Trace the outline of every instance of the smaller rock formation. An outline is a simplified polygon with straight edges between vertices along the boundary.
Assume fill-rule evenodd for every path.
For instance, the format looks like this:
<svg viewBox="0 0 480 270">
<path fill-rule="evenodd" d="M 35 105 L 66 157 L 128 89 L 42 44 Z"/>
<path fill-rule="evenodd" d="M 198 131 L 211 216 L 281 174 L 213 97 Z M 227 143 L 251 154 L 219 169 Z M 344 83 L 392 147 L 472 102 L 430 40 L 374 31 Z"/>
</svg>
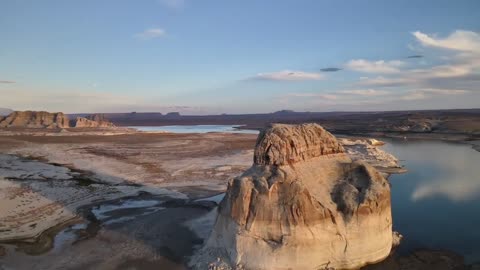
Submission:
<svg viewBox="0 0 480 270">
<path fill-rule="evenodd" d="M 334 136 L 317 124 L 290 125 L 276 124 L 260 133 L 255 148 L 253 166 L 241 175 L 229 182 L 226 194 L 219 206 L 218 215 L 212 233 L 205 246 L 193 259 L 196 269 L 204 269 L 217 267 L 209 264 L 220 258 L 232 269 L 357 269 L 367 264 L 377 262 L 387 257 L 391 251 L 393 239 L 389 184 L 377 170 L 363 161 L 353 160 L 345 153 L 345 149 Z"/>
<path fill-rule="evenodd" d="M 115 127 L 115 125 L 107 120 L 103 114 L 94 114 L 84 117 L 77 117 L 73 122 L 72 126 L 76 128 L 108 128 Z"/>
<path fill-rule="evenodd" d="M 406 169 L 402 166 L 397 158 L 391 154 L 384 151 L 378 146 L 384 145 L 385 143 L 381 141 L 375 139 L 349 138 L 341 138 L 339 140 L 352 160 L 361 160 L 366 162 L 375 168 L 379 171 L 387 178 L 390 174 L 401 173 L 405 173 Z"/>
<path fill-rule="evenodd" d="M 51 113 L 44 111 L 15 111 L 10 114 L 2 120 L 0 122 L 0 127 L 6 127 L 29 128 L 69 128 L 69 121 L 67 116 L 60 112 L 55 113 Z"/>
</svg>

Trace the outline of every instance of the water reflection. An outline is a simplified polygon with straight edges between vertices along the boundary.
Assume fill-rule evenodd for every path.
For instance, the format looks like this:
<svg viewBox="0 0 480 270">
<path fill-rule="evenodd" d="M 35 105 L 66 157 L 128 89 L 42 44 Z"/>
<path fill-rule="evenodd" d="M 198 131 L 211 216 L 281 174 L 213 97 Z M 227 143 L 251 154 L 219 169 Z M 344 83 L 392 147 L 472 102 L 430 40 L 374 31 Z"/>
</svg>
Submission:
<svg viewBox="0 0 480 270">
<path fill-rule="evenodd" d="M 467 145 L 434 141 L 416 141 L 384 140 L 388 143 L 383 148 L 397 156 L 408 169 L 408 173 L 399 175 L 392 175 L 390 179 L 392 186 L 392 209 L 394 228 L 405 236 L 404 240 L 400 246 L 401 252 L 406 252 L 419 248 L 442 249 L 452 250 L 465 256 L 467 262 L 480 261 L 480 233 L 478 229 L 480 225 L 480 166 L 480 152 L 476 151 Z"/>
<path fill-rule="evenodd" d="M 446 198 L 452 201 L 460 201 L 473 200 L 480 197 L 480 153 L 476 151 L 467 145 L 439 142 L 417 141 L 406 143 L 402 141 L 390 141 L 386 148 L 404 161 L 410 173 L 420 173 L 421 177 L 417 179 L 417 184 L 410 197 L 414 201 L 432 198 L 437 196 Z"/>
</svg>

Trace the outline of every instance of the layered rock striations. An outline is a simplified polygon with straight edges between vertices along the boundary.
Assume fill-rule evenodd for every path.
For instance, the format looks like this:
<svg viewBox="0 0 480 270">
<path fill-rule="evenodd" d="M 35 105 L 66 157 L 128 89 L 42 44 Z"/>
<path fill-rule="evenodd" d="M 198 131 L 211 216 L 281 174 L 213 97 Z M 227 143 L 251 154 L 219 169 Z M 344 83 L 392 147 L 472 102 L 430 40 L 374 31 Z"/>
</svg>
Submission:
<svg viewBox="0 0 480 270">
<path fill-rule="evenodd" d="M 70 127 L 81 128 L 111 128 L 116 126 L 107 120 L 102 114 L 94 114 L 84 117 L 78 117 L 74 120 L 70 121 L 66 115 L 60 112 L 55 113 L 51 113 L 43 111 L 15 111 L 5 117 L 0 117 L 0 128 L 61 128 L 61 129 Z"/>
<path fill-rule="evenodd" d="M 34 128 L 69 128 L 69 121 L 67 116 L 60 112 L 56 113 L 51 113 L 43 111 L 15 111 L 10 114 L 4 118 L 0 121 L 0 127 L 11 127 Z"/>
<path fill-rule="evenodd" d="M 115 125 L 107 120 L 103 114 L 94 114 L 89 116 L 83 117 L 78 117 L 73 121 L 72 125 L 73 127 L 82 128 L 106 128 L 115 127 Z"/>
<path fill-rule="evenodd" d="M 389 183 L 376 169 L 361 161 L 352 161 L 336 138 L 317 124 L 289 125 L 276 124 L 260 133 L 256 144 L 253 166 L 240 176 L 229 182 L 226 195 L 219 206 L 217 219 L 212 233 L 205 246 L 197 256 L 198 262 L 196 266 L 202 269 L 201 261 L 214 260 L 220 256 L 231 268 L 248 269 L 323 269 L 330 266 L 336 269 L 353 269 L 384 259 L 389 255 L 392 245 L 392 224 Z"/>
</svg>

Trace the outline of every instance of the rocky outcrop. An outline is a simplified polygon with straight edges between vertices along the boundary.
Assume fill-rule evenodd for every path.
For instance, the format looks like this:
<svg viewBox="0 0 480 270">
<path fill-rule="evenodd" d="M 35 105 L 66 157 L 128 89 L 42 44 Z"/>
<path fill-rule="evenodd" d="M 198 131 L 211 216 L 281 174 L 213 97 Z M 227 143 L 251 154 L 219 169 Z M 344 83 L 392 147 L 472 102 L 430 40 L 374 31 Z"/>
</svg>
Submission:
<svg viewBox="0 0 480 270">
<path fill-rule="evenodd" d="M 387 258 L 392 247 L 392 223 L 389 184 L 379 172 L 365 162 L 352 160 L 334 136 L 315 123 L 301 125 L 275 125 L 259 134 L 255 150 L 253 166 L 241 175 L 229 182 L 226 195 L 219 206 L 217 219 L 212 233 L 205 246 L 193 259 L 195 267 L 202 269 L 208 268 L 208 262 L 216 261 L 218 256 L 233 269 L 323 269 L 329 267 L 336 269 L 353 269 Z"/>
<path fill-rule="evenodd" d="M 84 117 L 77 117 L 73 122 L 72 126 L 78 128 L 108 128 L 115 127 L 115 125 L 107 120 L 104 115 L 100 114 L 94 114 Z"/>
<path fill-rule="evenodd" d="M 67 116 L 60 112 L 56 113 L 51 113 L 43 111 L 15 111 L 10 114 L 2 120 L 0 122 L 0 127 L 10 127 L 33 128 L 69 128 L 69 121 Z"/>
<path fill-rule="evenodd" d="M 389 128 L 387 128 L 387 131 L 402 132 L 427 133 L 432 132 L 435 127 L 435 123 L 434 123 L 427 121 L 422 121 L 418 120 L 418 121 L 409 120 L 402 123 L 398 125 L 394 125 Z"/>
<path fill-rule="evenodd" d="M 353 138 L 342 138 L 338 140 L 343 146 L 345 148 L 346 152 L 352 160 L 361 160 L 366 162 L 378 170 L 386 177 L 392 174 L 405 173 L 406 169 L 402 166 L 397 158 L 391 154 L 384 151 L 378 146 L 384 145 L 385 143 L 381 141 L 375 139 Z"/>
</svg>

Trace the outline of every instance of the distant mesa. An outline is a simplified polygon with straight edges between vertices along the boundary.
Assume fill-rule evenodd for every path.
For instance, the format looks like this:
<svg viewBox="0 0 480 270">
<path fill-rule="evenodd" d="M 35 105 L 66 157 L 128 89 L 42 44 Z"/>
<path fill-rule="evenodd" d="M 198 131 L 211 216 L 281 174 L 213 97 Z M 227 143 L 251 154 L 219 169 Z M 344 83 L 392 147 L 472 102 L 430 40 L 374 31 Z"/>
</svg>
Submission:
<svg viewBox="0 0 480 270">
<path fill-rule="evenodd" d="M 52 113 L 44 111 L 14 111 L 7 116 L 2 118 L 0 116 L 0 127 L 5 128 L 36 128 L 59 129 L 74 127 L 105 128 L 116 127 L 111 123 L 101 114 L 94 114 L 84 117 L 78 117 L 72 121 L 69 120 L 68 116 L 61 112 Z"/>
<path fill-rule="evenodd" d="M 0 121 L 0 127 L 11 127 L 34 128 L 69 128 L 69 121 L 67 116 L 60 112 L 55 113 L 51 113 L 44 111 L 14 111 Z"/>
<path fill-rule="evenodd" d="M 281 111 L 277 111 L 272 114 L 278 115 L 282 115 L 295 114 L 296 112 L 292 110 L 279 110 Z"/>
<path fill-rule="evenodd" d="M 180 112 L 168 112 L 165 116 L 165 117 L 170 118 L 174 118 L 181 117 L 181 116 Z"/>
<path fill-rule="evenodd" d="M 260 133 L 255 148 L 253 166 L 240 176 L 229 182 L 226 194 L 218 209 L 218 215 L 212 233 L 205 245 L 193 259 L 196 269 L 207 269 L 203 263 L 215 262 L 218 258 L 234 269 L 357 269 L 367 264 L 377 262 L 387 257 L 390 253 L 393 241 L 390 190 L 387 180 L 373 167 L 362 161 L 353 161 L 334 136 L 317 124 L 307 124 L 295 125 L 275 124 Z"/>
</svg>

